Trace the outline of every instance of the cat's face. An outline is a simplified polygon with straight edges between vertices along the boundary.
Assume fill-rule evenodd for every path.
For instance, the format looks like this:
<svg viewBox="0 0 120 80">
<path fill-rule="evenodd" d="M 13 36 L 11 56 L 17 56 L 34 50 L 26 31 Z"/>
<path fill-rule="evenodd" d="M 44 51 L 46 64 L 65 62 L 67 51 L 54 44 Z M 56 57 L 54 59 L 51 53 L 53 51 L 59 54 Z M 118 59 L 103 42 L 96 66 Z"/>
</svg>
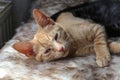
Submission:
<svg viewBox="0 0 120 80">
<path fill-rule="evenodd" d="M 55 25 L 51 25 L 47 27 L 42 30 L 37 32 L 35 35 L 33 40 L 32 41 L 34 44 L 33 48 L 35 53 L 36 53 L 36 59 L 40 61 L 49 61 L 54 59 L 58 59 L 62 57 L 65 57 L 67 54 L 67 47 L 68 43 L 66 39 L 67 37 L 67 36 L 63 29 L 58 26 L 60 25 L 53 24 Z"/>
<path fill-rule="evenodd" d="M 24 44 L 20 43 L 16 43 L 13 47 L 17 50 L 23 53 L 28 56 L 32 55 L 32 57 L 34 53 L 34 55 L 37 60 L 42 62 L 43 61 L 49 61 L 65 57 L 68 55 L 69 38 L 65 31 L 63 29 L 60 24 L 54 22 L 53 20 L 46 16 L 42 13 L 39 11 L 35 9 L 33 12 L 33 13 L 35 20 L 37 23 L 39 27 L 39 28 L 33 39 L 29 42 L 24 42 Z M 21 46 L 22 44 L 25 48 L 25 46 L 28 48 L 21 49 L 20 45 Z M 33 54 L 30 53 L 34 52 L 33 53 Z"/>
</svg>

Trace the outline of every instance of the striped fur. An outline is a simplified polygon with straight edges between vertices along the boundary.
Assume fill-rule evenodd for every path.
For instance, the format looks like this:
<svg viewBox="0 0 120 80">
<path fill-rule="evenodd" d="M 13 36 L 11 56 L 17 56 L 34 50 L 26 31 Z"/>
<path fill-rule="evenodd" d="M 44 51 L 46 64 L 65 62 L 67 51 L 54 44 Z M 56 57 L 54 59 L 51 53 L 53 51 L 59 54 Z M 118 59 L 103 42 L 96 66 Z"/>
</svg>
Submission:
<svg viewBox="0 0 120 80">
<path fill-rule="evenodd" d="M 37 24 L 41 27 L 37 32 L 34 37 L 29 43 L 31 43 L 33 47 L 33 51 L 35 55 L 36 60 L 43 62 L 45 61 L 49 61 L 62 58 L 65 57 L 84 56 L 86 56 L 92 53 L 95 53 L 96 55 L 96 63 L 101 67 L 108 66 L 111 60 L 111 57 L 110 52 L 115 53 L 120 53 L 120 43 L 114 42 L 106 39 L 106 34 L 104 29 L 105 28 L 100 25 L 95 23 L 93 23 L 87 20 L 82 19 L 75 17 L 70 13 L 66 12 L 67 13 L 63 13 L 58 17 L 56 22 L 54 22 L 50 19 L 46 19 L 50 17 L 47 17 L 42 13 L 37 10 L 34 10 L 33 13 Z M 47 25 L 44 23 L 48 21 L 47 20 L 52 22 L 52 24 L 47 24 Z M 18 51 L 22 48 L 18 48 L 18 46 L 15 46 Z M 43 19 L 39 20 L 39 17 Z M 21 44 L 24 46 L 25 46 L 24 44 L 20 43 Z M 44 24 L 46 26 L 41 26 Z M 18 43 L 14 44 L 17 45 Z M 44 20 L 44 22 L 41 21 Z M 26 52 L 24 51 L 23 51 L 21 52 Z M 41 15 L 42 14 L 42 18 Z"/>
</svg>

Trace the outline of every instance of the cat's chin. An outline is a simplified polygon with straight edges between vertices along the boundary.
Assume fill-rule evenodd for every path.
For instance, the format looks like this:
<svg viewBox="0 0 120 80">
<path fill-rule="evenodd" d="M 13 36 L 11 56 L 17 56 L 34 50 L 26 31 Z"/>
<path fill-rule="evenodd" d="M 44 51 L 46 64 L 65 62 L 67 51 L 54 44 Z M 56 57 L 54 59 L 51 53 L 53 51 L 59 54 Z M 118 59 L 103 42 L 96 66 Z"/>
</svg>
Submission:
<svg viewBox="0 0 120 80">
<path fill-rule="evenodd" d="M 66 50 L 64 54 L 63 58 L 68 56 L 69 52 L 69 50 Z"/>
</svg>

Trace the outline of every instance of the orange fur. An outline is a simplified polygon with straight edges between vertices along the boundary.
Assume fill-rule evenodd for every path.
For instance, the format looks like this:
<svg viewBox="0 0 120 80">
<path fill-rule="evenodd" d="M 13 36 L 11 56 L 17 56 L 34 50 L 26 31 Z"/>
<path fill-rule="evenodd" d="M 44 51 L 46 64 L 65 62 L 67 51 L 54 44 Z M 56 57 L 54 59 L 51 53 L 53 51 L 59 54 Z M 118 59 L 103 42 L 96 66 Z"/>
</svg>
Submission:
<svg viewBox="0 0 120 80">
<path fill-rule="evenodd" d="M 99 66 L 102 67 L 109 65 L 111 58 L 110 52 L 116 53 L 120 53 L 120 43 L 114 42 L 109 42 L 106 38 L 105 30 L 104 29 L 101 25 L 82 19 L 75 17 L 70 13 L 62 13 L 58 18 L 56 22 L 55 22 L 48 17 L 46 16 L 38 10 L 34 9 L 36 10 L 33 10 L 33 14 L 36 22 L 40 28 L 38 30 L 34 37 L 30 42 L 32 45 L 32 47 L 30 47 L 29 43 L 24 43 L 24 45 L 17 45 L 18 48 L 17 49 L 15 45 L 14 48 L 19 51 L 24 53 L 28 53 L 32 51 L 31 50 L 35 53 L 35 56 L 36 60 L 41 61 L 49 61 L 62 58 L 64 57 L 75 56 L 84 56 L 88 55 L 92 53 L 96 53 L 96 61 Z M 26 49 L 27 46 L 27 48 L 31 48 L 30 49 Z M 25 49 L 21 49 L 24 48 L 26 48 Z M 25 47 L 20 47 L 23 46 Z"/>
<path fill-rule="evenodd" d="M 19 42 L 15 44 L 14 43 L 13 48 L 22 53 L 29 57 L 31 57 L 35 55 L 33 51 L 33 45 L 29 42 Z"/>
</svg>

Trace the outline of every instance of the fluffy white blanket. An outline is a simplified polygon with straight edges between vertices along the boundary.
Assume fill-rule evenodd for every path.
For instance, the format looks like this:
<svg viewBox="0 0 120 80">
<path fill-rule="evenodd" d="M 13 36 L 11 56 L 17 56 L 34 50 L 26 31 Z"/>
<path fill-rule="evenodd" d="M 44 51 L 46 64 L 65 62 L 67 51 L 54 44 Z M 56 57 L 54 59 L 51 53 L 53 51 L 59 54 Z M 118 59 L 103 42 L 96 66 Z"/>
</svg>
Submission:
<svg viewBox="0 0 120 80">
<path fill-rule="evenodd" d="M 7 42 L 5 46 L 1 49 L 0 54 L 0 80 L 120 80 L 120 56 L 112 56 L 112 61 L 110 66 L 109 67 L 99 68 L 96 63 L 95 60 L 95 56 L 93 55 L 85 57 L 68 58 L 60 60 L 44 63 L 37 62 L 37 61 L 31 58 L 28 58 L 22 54 L 21 54 L 12 48 L 12 45 L 17 42 L 19 41 L 30 40 L 36 32 L 37 28 L 36 24 L 33 22 L 29 23 L 27 23 L 23 25 L 16 30 L 17 33 L 15 35 L 11 40 Z M 52 13 L 52 11 L 48 13 L 43 8 L 41 9 L 49 15 L 53 14 Z M 59 5 L 58 6 L 59 8 Z M 52 7 L 51 8 L 52 10 Z"/>
</svg>

